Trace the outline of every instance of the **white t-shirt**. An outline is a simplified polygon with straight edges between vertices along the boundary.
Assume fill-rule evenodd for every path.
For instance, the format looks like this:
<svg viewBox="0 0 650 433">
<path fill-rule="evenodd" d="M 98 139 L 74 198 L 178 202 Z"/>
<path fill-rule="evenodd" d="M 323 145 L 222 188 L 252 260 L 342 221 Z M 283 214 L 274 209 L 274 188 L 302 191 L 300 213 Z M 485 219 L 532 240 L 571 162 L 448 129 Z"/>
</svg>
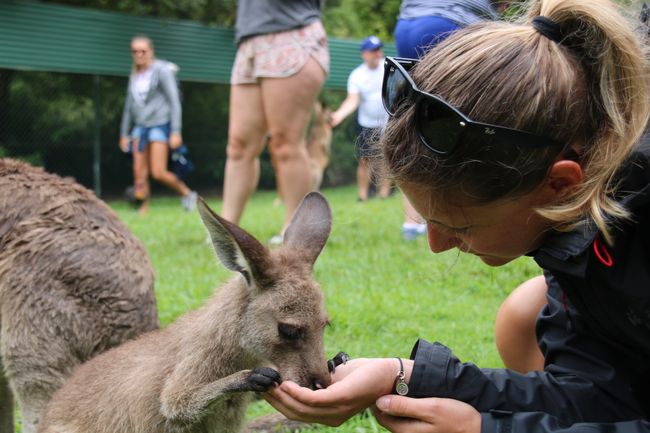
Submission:
<svg viewBox="0 0 650 433">
<path fill-rule="evenodd" d="M 360 102 L 358 110 L 358 122 L 362 127 L 371 128 L 383 127 L 386 121 L 388 116 L 382 104 L 381 95 L 383 75 L 383 59 L 381 59 L 378 65 L 375 69 L 371 69 L 364 63 L 353 70 L 349 76 L 347 89 L 348 93 L 358 93 L 360 97 Z"/>
<path fill-rule="evenodd" d="M 152 71 L 151 67 L 144 71 L 136 73 L 134 77 L 133 82 L 132 90 L 134 98 L 139 104 L 144 104 L 145 99 L 150 89 L 151 83 Z"/>
</svg>

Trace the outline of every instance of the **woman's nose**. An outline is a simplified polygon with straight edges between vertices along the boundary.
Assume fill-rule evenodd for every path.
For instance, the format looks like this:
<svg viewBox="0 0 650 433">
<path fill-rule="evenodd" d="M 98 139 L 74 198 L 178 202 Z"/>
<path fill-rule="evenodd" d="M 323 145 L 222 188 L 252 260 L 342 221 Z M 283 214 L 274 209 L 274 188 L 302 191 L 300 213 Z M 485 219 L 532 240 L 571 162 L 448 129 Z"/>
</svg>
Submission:
<svg viewBox="0 0 650 433">
<path fill-rule="evenodd" d="M 446 251 L 451 249 L 457 246 L 459 242 L 458 238 L 454 235 L 448 234 L 435 229 L 431 224 L 427 224 L 427 229 L 428 241 L 430 249 L 434 253 L 438 253 Z"/>
</svg>

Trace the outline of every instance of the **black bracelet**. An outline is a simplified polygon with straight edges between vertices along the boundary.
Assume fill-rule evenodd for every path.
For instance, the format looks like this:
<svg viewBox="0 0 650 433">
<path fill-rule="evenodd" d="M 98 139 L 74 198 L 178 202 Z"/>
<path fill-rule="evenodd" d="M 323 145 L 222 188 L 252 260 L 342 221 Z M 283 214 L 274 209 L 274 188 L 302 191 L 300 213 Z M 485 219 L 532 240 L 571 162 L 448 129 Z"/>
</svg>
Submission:
<svg viewBox="0 0 650 433">
<path fill-rule="evenodd" d="M 407 394 L 409 390 L 408 385 L 404 382 L 405 374 L 402 361 L 398 356 L 397 360 L 398 359 L 400 366 L 396 379 L 395 389 L 397 394 L 403 396 Z"/>
</svg>

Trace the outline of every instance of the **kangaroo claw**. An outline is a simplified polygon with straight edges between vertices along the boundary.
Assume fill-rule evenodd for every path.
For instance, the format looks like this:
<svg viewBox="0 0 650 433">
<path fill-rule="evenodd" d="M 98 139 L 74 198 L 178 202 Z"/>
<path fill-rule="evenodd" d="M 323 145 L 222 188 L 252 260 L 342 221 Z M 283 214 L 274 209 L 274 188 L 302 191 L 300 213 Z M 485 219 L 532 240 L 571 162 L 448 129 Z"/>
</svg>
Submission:
<svg viewBox="0 0 650 433">
<path fill-rule="evenodd" d="M 271 388 L 275 382 L 275 384 L 279 384 L 281 380 L 280 375 L 276 370 L 264 367 L 252 369 L 245 386 L 249 388 L 249 390 L 257 392 L 264 392 Z"/>
<path fill-rule="evenodd" d="M 328 360 L 328 369 L 330 373 L 334 373 L 337 366 L 347 363 L 351 358 L 350 357 L 347 353 L 341 351 L 330 360 Z"/>
</svg>

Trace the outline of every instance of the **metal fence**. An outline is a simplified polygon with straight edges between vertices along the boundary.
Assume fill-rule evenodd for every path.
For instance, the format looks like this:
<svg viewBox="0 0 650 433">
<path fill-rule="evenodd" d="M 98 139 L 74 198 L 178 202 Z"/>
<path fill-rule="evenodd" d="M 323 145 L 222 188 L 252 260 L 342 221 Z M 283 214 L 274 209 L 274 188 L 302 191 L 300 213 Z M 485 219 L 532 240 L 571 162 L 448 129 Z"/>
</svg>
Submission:
<svg viewBox="0 0 650 433">
<path fill-rule="evenodd" d="M 119 127 L 128 78 L 107 76 L 0 69 L 0 156 L 16 157 L 44 167 L 49 171 L 65 176 L 71 176 L 103 197 L 120 195 L 132 182 L 131 159 L 118 149 Z M 220 194 L 223 183 L 227 136 L 229 86 L 211 83 L 181 82 L 183 101 L 183 136 L 196 167 L 188 180 L 190 186 L 207 194 Z M 356 163 L 354 153 L 354 129 L 349 122 L 347 126 L 336 129 L 333 142 L 332 162 L 325 177 L 325 186 L 353 182 Z M 262 169 L 260 188 L 274 188 L 275 181 L 269 157 L 266 151 L 261 157 Z M 336 106 L 344 96 L 343 92 L 328 90 L 321 96 Z M 164 188 L 158 187 L 153 191 L 168 192 Z"/>
</svg>

